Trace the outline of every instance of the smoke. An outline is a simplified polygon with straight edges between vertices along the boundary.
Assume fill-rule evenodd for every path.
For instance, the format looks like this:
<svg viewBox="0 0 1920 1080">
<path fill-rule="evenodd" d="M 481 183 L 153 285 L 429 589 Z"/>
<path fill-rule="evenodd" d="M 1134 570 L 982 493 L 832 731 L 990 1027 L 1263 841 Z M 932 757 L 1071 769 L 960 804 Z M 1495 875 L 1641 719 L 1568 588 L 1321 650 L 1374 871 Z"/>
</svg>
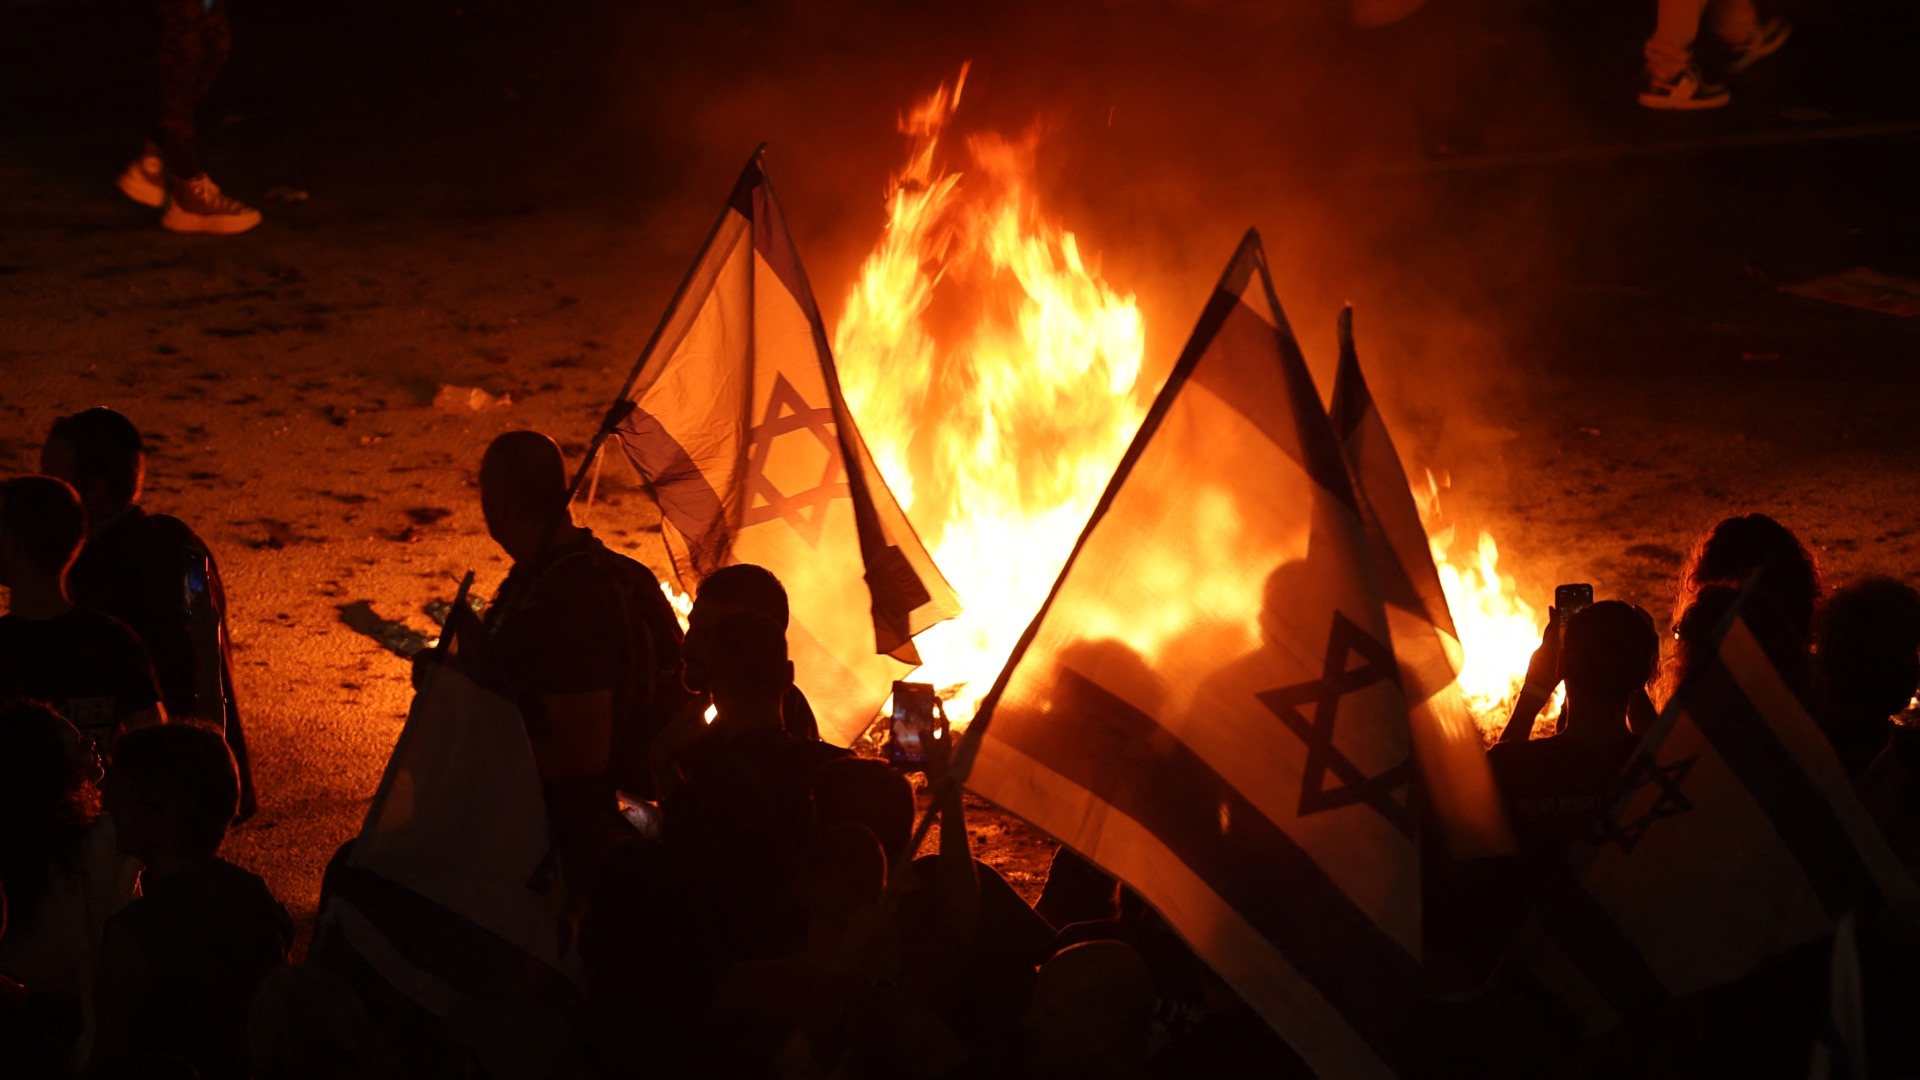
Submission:
<svg viewBox="0 0 1920 1080">
<path fill-rule="evenodd" d="M 1137 294 L 1149 329 L 1146 383 L 1164 376 L 1243 230 L 1261 230 L 1279 294 L 1324 394 L 1331 392 L 1336 312 L 1352 302 L 1363 364 L 1415 478 L 1428 466 L 1454 475 L 1453 511 L 1491 521 L 1504 491 L 1511 373 L 1529 361 L 1521 347 L 1555 317 L 1524 284 L 1573 255 L 1552 224 L 1564 214 L 1555 187 L 1535 174 L 1452 168 L 1463 159 L 1512 145 L 1551 128 L 1560 139 L 1579 139 L 1578 111 L 1548 97 L 1515 105 L 1513 90 L 1553 87 L 1554 35 L 1520 4 L 1432 4 L 1391 27 L 1356 30 L 1345 3 L 1002 2 L 931 9 L 876 0 L 791 0 L 781 5 L 723 7 L 701 16 L 649 16 L 621 52 L 630 76 L 625 118 L 675 166 L 670 189 L 689 256 L 743 159 L 762 139 L 822 307 L 830 319 L 883 222 L 883 189 L 905 146 L 895 127 L 898 112 L 972 63 L 955 131 L 1039 132 L 1038 181 L 1051 215 L 1076 234 L 1112 284 Z"/>
</svg>

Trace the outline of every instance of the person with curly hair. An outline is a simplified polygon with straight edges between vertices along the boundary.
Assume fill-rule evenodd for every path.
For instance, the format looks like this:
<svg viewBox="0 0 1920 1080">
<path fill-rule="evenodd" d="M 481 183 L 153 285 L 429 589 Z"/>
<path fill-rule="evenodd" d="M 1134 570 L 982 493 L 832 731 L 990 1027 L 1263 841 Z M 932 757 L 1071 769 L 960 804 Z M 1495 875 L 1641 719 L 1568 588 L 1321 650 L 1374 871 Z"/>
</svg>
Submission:
<svg viewBox="0 0 1920 1080">
<path fill-rule="evenodd" d="M 1705 644 L 1735 594 L 1751 582 L 1754 590 L 1746 609 L 1748 624 L 1759 634 L 1755 612 L 1763 610 L 1769 657 L 1803 701 L 1808 699 L 1809 667 L 1815 618 L 1827 590 L 1814 554 L 1791 530 L 1767 514 L 1751 513 L 1720 520 L 1696 545 L 1681 576 L 1672 624 L 1681 644 L 1679 656 L 1685 658 L 1689 638 Z M 1682 662 L 1668 674 L 1667 690 L 1676 689 L 1688 665 Z M 1709 591 L 1717 588 L 1729 591 L 1703 604 Z"/>
</svg>

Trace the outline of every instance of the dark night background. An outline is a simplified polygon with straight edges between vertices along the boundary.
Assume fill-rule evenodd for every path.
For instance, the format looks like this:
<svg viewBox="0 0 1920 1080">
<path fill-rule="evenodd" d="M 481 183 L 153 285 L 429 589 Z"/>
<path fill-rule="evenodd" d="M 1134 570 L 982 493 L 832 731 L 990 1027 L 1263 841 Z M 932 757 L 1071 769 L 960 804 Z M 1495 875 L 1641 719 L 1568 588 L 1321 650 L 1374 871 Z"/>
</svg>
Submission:
<svg viewBox="0 0 1920 1080">
<path fill-rule="evenodd" d="M 1326 391 L 1336 310 L 1354 302 L 1362 354 L 1410 464 L 1450 475 L 1445 506 L 1465 529 L 1489 528 L 1537 608 L 1557 581 L 1583 580 L 1667 615 L 1673 577 L 1691 540 L 1726 513 L 1764 509 L 1808 537 L 1836 581 L 1880 571 L 1920 584 L 1920 467 L 1908 447 L 1920 389 L 1920 321 L 1808 300 L 1778 288 L 1856 267 L 1920 279 L 1920 5 L 1881 0 L 1793 4 L 1794 42 L 1735 85 L 1734 105 L 1713 114 L 1649 114 L 1632 102 L 1652 0 L 1444 0 L 1386 30 L 1354 31 L 1334 3 L 887 3 L 856 0 L 670 4 L 234 0 L 235 55 L 204 113 L 203 145 L 214 179 L 268 217 L 239 238 L 175 237 L 112 188 L 146 124 L 153 13 L 136 0 L 0 1 L 0 471 L 30 471 L 51 418 L 97 402 L 123 409 L 154 438 L 148 504 L 186 516 L 225 565 L 264 807 L 231 848 L 309 920 L 324 859 L 358 824 L 406 705 L 405 665 L 341 623 L 354 601 L 426 628 L 420 608 L 474 565 L 489 589 L 505 568 L 481 527 L 472 473 L 487 438 L 510 427 L 541 427 L 577 453 L 659 316 L 741 164 L 761 139 L 828 318 L 881 227 L 883 185 L 902 154 L 895 113 L 973 61 L 959 126 L 1018 132 L 1039 123 L 1041 196 L 1117 286 L 1138 293 L 1149 325 L 1149 379 L 1163 374 L 1242 229 L 1262 229 L 1287 309 Z M 645 557 L 658 554 L 644 501 L 616 466 L 586 521 Z M 1035 842 L 980 819 L 1015 884 L 1031 886 Z M 432 406 L 444 384 L 510 394 L 512 405 L 475 414 Z"/>
</svg>

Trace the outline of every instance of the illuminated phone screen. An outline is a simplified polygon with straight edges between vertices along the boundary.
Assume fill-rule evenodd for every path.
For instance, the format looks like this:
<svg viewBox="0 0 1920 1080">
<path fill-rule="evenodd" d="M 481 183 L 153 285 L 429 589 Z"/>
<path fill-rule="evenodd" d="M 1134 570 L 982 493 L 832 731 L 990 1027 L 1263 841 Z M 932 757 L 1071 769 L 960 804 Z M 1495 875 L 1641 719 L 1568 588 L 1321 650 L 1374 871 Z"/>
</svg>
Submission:
<svg viewBox="0 0 1920 1080">
<path fill-rule="evenodd" d="M 890 722 L 889 758 L 898 766 L 922 766 L 927 765 L 929 748 L 927 744 L 935 723 L 936 701 L 932 686 L 900 682 L 895 684 Z"/>
</svg>

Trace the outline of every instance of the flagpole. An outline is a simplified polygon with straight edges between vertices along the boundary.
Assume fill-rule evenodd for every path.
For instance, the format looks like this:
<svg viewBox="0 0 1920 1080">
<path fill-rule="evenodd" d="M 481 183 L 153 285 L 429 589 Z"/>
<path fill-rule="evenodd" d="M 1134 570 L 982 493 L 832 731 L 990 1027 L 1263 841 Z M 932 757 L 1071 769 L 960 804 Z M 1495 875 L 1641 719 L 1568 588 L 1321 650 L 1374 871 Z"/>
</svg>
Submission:
<svg viewBox="0 0 1920 1080">
<path fill-rule="evenodd" d="M 1758 586 L 1761 572 L 1757 570 L 1748 577 L 1713 631 L 1714 646 L 1710 663 L 1693 672 L 1673 693 L 1644 733 L 1639 733 L 1636 748 L 1604 802 L 1601 820 L 1615 821 L 1625 809 L 1639 785 L 1631 781 L 1639 770 L 1652 765 L 1679 717 L 1720 660 L 1720 652 L 1730 631 L 1743 615 Z M 1569 861 L 1578 876 L 1583 876 L 1605 844 L 1590 840 L 1576 846 L 1570 854 Z"/>
<path fill-rule="evenodd" d="M 1228 287 L 1235 272 L 1266 274 L 1264 255 L 1257 231 L 1249 228 L 1210 299 L 1194 333 L 1135 434 L 1048 595 L 1019 640 L 998 677 L 952 752 L 949 766 L 937 785 L 964 785 L 992 715 L 1006 687 L 1010 673 L 1024 655 L 1058 595 L 1062 583 L 1097 524 L 1101 521 L 1149 440 L 1159 428 L 1174 399 L 1191 374 L 1229 308 L 1215 309 L 1238 291 Z M 913 834 L 907 854 L 917 851 L 928 835 L 939 812 L 939 799 L 922 817 Z M 1268 282 L 1268 294 L 1276 312 L 1281 311 Z"/>
<path fill-rule="evenodd" d="M 948 776 L 963 784 L 970 770 L 990 719 L 1009 680 L 1009 675 L 1028 649 L 1058 595 L 1066 577 L 1095 528 L 1103 518 L 1153 435 L 1157 432 L 1177 396 L 1237 299 L 1238 287 L 1229 288 L 1236 273 L 1267 273 L 1258 231 L 1250 228 L 1242 239 L 1234 255 L 1203 310 L 1199 324 L 1142 421 L 1047 596 L 1022 635 L 954 750 Z M 919 834 L 922 839 L 931 826 L 923 821 Z M 1274 311 L 1280 310 L 1274 299 Z"/>
<path fill-rule="evenodd" d="M 571 506 L 606 441 L 637 408 L 637 403 L 628 398 L 647 359 L 652 354 L 687 295 L 703 260 L 696 259 L 677 287 L 660 320 L 643 347 L 591 439 L 579 466 L 573 474 L 566 495 L 545 532 L 533 558 L 543 555 L 568 519 Z M 732 208 L 731 201 L 721 209 L 699 249 L 702 255 L 709 250 L 725 224 Z M 509 595 L 490 612 L 490 624 L 498 626 L 511 611 L 517 598 Z M 762 141 L 749 158 L 749 166 L 760 161 L 768 143 Z"/>
<path fill-rule="evenodd" d="M 403 751 L 415 731 L 414 712 L 425 691 L 425 686 L 417 688 L 400 732 L 359 830 L 355 834 L 356 839 L 363 834 L 381 810 L 395 782 Z M 443 624 L 443 632 L 427 657 L 427 667 L 421 679 L 429 685 L 437 678 L 442 669 L 441 664 L 450 646 L 452 635 Z M 317 913 L 314 936 L 309 948 L 309 954 L 321 953 L 323 944 L 329 941 L 333 925 L 323 904 Z M 463 606 L 468 604 L 475 573 L 470 569 L 462 579 L 447 617 L 447 624 L 451 624 Z"/>
<path fill-rule="evenodd" d="M 626 410 L 621 408 L 638 379 L 643 364 L 659 342 L 668 324 L 685 299 L 702 261 L 697 257 L 677 287 L 657 325 L 639 354 L 608 412 L 609 418 L 619 412 L 619 420 L 632 411 L 633 404 L 628 402 Z M 698 250 L 703 255 L 708 251 L 724 226 L 732 208 L 730 200 L 721 210 Z M 750 156 L 748 165 L 761 162 L 768 143 L 762 140 Z M 619 421 L 615 420 L 610 423 L 603 421 L 601 430 L 596 437 L 596 444 L 612 431 Z M 580 474 L 576 475 L 573 486 L 577 488 L 584 473 L 584 464 Z"/>
</svg>

